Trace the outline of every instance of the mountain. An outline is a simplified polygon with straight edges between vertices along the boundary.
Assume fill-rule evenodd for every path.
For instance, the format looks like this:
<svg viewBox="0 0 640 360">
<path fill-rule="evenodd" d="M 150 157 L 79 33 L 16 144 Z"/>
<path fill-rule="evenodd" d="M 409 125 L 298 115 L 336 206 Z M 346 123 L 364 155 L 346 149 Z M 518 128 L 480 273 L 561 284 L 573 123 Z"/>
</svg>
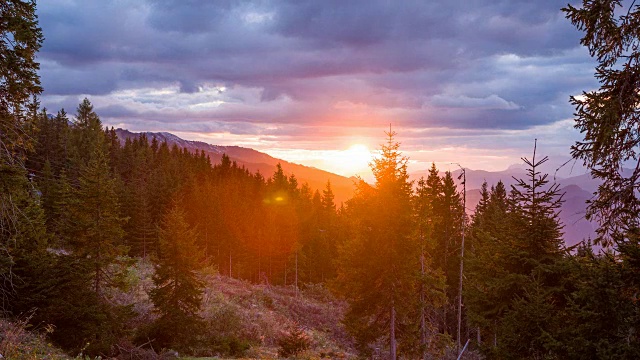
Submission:
<svg viewBox="0 0 640 360">
<path fill-rule="evenodd" d="M 567 245 L 572 245 L 583 239 L 590 238 L 595 238 L 595 232 L 597 228 L 597 224 L 589 221 L 585 219 L 586 207 L 586 201 L 592 198 L 592 193 L 583 189 L 579 185 L 571 184 L 560 189 L 560 193 L 564 193 L 564 203 L 562 204 L 560 217 L 565 226 L 563 230 L 565 234 Z"/>
<path fill-rule="evenodd" d="M 560 186 L 560 193 L 564 193 L 563 198 L 564 202 L 561 207 L 559 216 L 564 228 L 563 228 L 565 243 L 568 246 L 574 245 L 583 240 L 589 238 L 593 239 L 596 235 L 597 224 L 586 220 L 585 217 L 587 201 L 593 197 L 593 192 L 597 190 L 600 181 L 592 178 L 589 173 L 565 178 L 553 177 L 552 170 L 549 175 L 549 183 L 557 182 Z M 481 197 L 480 189 L 482 184 L 485 180 L 490 188 L 500 180 L 505 184 L 506 190 L 510 191 L 512 185 L 517 184 L 515 179 L 526 178 L 526 168 L 519 165 L 512 165 L 506 170 L 493 172 L 489 171 L 466 169 L 466 208 L 468 213 L 472 215 Z M 417 179 L 422 176 L 426 177 L 427 171 L 419 171 L 410 175 L 411 179 Z M 457 169 L 451 173 L 455 180 L 460 175 L 461 170 Z M 457 181 L 459 190 L 463 190 L 461 181 Z"/>
<path fill-rule="evenodd" d="M 170 148 L 175 144 L 180 148 L 184 148 L 192 152 L 202 150 L 210 157 L 212 164 L 218 164 L 225 153 L 231 160 L 253 172 L 260 172 L 264 177 L 269 177 L 276 171 L 276 167 L 279 162 L 287 175 L 294 174 L 298 180 L 299 184 L 307 183 L 313 191 L 317 189 L 321 191 L 326 187 L 327 181 L 330 181 L 337 205 L 351 198 L 354 194 L 355 188 L 354 184 L 355 178 L 348 178 L 319 169 L 289 162 L 279 159 L 253 149 L 236 146 L 226 146 L 214 145 L 199 141 L 186 140 L 167 132 L 144 132 L 149 141 L 155 138 L 159 143 L 166 141 Z M 138 137 L 143 133 L 136 133 L 123 129 L 117 128 L 116 133 L 121 142 Z"/>
<path fill-rule="evenodd" d="M 337 205 L 349 199 L 354 195 L 355 188 L 354 184 L 355 178 L 348 178 L 315 168 L 293 163 L 279 159 L 253 149 L 236 146 L 226 146 L 214 145 L 199 141 L 186 140 L 168 132 L 144 132 L 149 140 L 154 138 L 160 142 L 166 141 L 170 147 L 174 145 L 192 151 L 201 150 L 210 156 L 212 164 L 219 163 L 223 154 L 227 154 L 231 160 L 253 172 L 259 172 L 266 177 L 270 176 L 276 171 L 276 166 L 279 162 L 286 174 L 295 174 L 300 184 L 306 183 L 313 189 L 321 190 L 325 188 L 327 181 L 331 182 Z M 560 192 L 565 194 L 560 213 L 560 219 L 564 225 L 565 241 L 568 246 L 573 245 L 584 239 L 595 237 L 596 224 L 588 221 L 584 217 L 586 210 L 586 202 L 597 188 L 599 181 L 586 174 L 563 178 L 554 178 L 550 173 L 550 182 L 557 181 L 560 185 Z M 466 208 L 468 213 L 472 214 L 480 199 L 480 187 L 485 180 L 490 187 L 502 179 L 508 191 L 516 182 L 515 178 L 526 178 L 526 169 L 519 165 L 514 165 L 505 170 L 493 172 L 489 171 L 466 169 Z M 121 142 L 138 137 L 143 133 L 135 133 L 122 129 L 117 129 L 116 133 Z M 414 180 L 427 175 L 427 170 L 410 174 L 410 178 Z M 460 175 L 461 170 L 451 172 L 455 180 Z M 463 185 L 459 184 L 460 191 Z"/>
<path fill-rule="evenodd" d="M 466 173 L 467 189 L 480 189 L 483 182 L 486 181 L 489 186 L 496 184 L 500 179 L 504 183 L 506 188 L 509 189 L 511 185 L 516 183 L 513 177 L 522 178 L 526 176 L 526 170 L 520 167 L 511 165 L 507 170 L 493 172 L 484 170 L 479 170 L 465 169 Z M 428 170 L 421 171 L 410 174 L 411 179 L 416 180 L 422 177 L 426 178 L 428 174 Z M 457 169 L 451 172 L 455 180 L 461 173 L 461 169 Z M 443 176 L 445 172 L 441 172 L 440 175 Z"/>
</svg>

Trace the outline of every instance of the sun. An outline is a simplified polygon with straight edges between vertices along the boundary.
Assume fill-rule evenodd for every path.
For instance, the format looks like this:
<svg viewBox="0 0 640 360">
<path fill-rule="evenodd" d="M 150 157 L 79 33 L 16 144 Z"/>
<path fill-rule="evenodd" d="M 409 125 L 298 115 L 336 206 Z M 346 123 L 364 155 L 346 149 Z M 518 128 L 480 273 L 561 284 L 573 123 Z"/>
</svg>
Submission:
<svg viewBox="0 0 640 360">
<path fill-rule="evenodd" d="M 336 163 L 341 169 L 343 173 L 348 173 L 355 174 L 361 172 L 369 168 L 369 163 L 372 159 L 371 151 L 364 144 L 354 144 L 347 149 L 339 152 L 339 153 L 336 159 Z"/>
<path fill-rule="evenodd" d="M 348 157 L 347 162 L 352 164 L 356 166 L 367 166 L 371 159 L 372 158 L 370 150 L 364 145 L 360 144 L 354 144 L 347 149 L 344 153 L 345 156 Z"/>
</svg>

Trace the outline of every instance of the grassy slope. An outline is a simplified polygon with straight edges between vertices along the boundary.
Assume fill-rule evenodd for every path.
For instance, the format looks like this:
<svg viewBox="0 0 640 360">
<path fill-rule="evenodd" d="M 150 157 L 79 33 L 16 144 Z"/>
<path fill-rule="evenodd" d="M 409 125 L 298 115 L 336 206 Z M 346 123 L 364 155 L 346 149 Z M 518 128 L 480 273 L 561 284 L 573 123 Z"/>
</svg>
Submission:
<svg viewBox="0 0 640 360">
<path fill-rule="evenodd" d="M 249 358 L 276 358 L 279 338 L 296 326 L 301 327 L 311 341 L 311 348 L 302 358 L 319 358 L 323 356 L 333 358 L 352 358 L 356 354 L 341 322 L 347 304 L 332 296 L 329 291 L 318 285 L 305 287 L 297 293 L 293 287 L 258 285 L 220 275 L 214 271 L 205 271 L 200 275 L 205 284 L 201 314 L 208 323 L 208 331 L 222 338 L 232 338 L 252 345 L 244 355 Z M 132 323 L 139 324 L 150 323 L 155 317 L 152 305 L 147 295 L 153 286 L 152 278 L 153 270 L 149 263 L 138 262 L 129 272 L 129 287 L 126 292 L 112 294 L 115 301 L 122 304 L 133 304 L 138 316 Z M 197 349 L 197 352 L 216 353 L 220 349 Z"/>
<path fill-rule="evenodd" d="M 0 319 L 0 352 L 1 358 L 20 360 L 38 360 L 42 359 L 59 360 L 64 360 L 69 359 L 63 352 L 55 348 L 46 339 L 42 332 L 31 332 L 27 330 L 30 327 L 27 325 L 28 319 L 11 322 L 4 319 Z M 40 329 L 46 332 L 47 329 Z"/>
<path fill-rule="evenodd" d="M 257 285 L 219 275 L 213 271 L 205 271 L 200 275 L 205 284 L 201 314 L 207 323 L 207 331 L 220 337 L 224 343 L 226 339 L 234 339 L 251 347 L 241 356 L 247 359 L 274 359 L 278 357 L 278 340 L 295 327 L 303 329 L 311 344 L 310 349 L 300 355 L 300 359 L 337 358 L 355 358 L 355 352 L 341 322 L 346 307 L 345 303 L 337 300 L 325 289 L 320 286 L 309 286 L 297 293 L 293 287 Z M 36 332 L 29 332 L 28 319 L 15 322 L 0 319 L 0 353 L 4 358 L 17 359 L 70 359 L 61 351 L 56 349 L 45 339 L 46 328 Z M 140 262 L 130 268 L 127 281 L 128 287 L 125 292 L 114 291 L 109 295 L 115 303 L 132 304 L 137 315 L 126 327 L 135 327 L 150 323 L 156 318 L 148 293 L 153 287 L 151 264 Z M 203 355 L 217 355 L 225 350 L 207 348 L 193 350 Z M 219 357 L 185 359 L 218 359 Z"/>
<path fill-rule="evenodd" d="M 204 277 L 207 285 L 203 305 L 203 317 L 219 323 L 231 319 L 242 324 L 235 329 L 241 337 L 250 341 L 255 345 L 246 354 L 256 358 L 274 358 L 277 354 L 277 343 L 279 338 L 293 327 L 300 326 L 311 340 L 311 348 L 304 357 L 315 358 L 324 356 L 333 358 L 352 357 L 354 353 L 349 339 L 341 323 L 346 305 L 332 297 L 328 291 L 319 286 L 308 287 L 296 294 L 294 287 L 256 285 L 222 276 L 211 274 Z"/>
</svg>

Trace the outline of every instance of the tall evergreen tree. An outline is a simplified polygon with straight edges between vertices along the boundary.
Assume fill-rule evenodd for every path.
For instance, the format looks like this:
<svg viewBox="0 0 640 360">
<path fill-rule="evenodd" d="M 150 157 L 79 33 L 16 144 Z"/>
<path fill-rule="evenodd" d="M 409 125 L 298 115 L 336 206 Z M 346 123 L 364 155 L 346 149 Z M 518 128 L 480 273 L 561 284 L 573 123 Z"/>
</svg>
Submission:
<svg viewBox="0 0 640 360">
<path fill-rule="evenodd" d="M 102 296 L 105 286 L 114 285 L 117 281 L 118 275 L 111 272 L 111 265 L 115 263 L 119 256 L 124 255 L 126 250 L 122 244 L 123 233 L 122 226 L 124 220 L 120 216 L 118 200 L 115 181 L 110 172 L 107 158 L 100 145 L 93 152 L 92 156 L 87 165 L 83 166 L 80 173 L 79 186 L 75 191 L 73 201 L 70 205 L 69 211 L 73 216 L 71 244 L 74 255 L 90 265 L 92 275 L 93 289 L 98 296 Z"/>
<path fill-rule="evenodd" d="M 510 221 L 512 214 L 507 211 L 509 206 L 506 189 L 500 180 L 496 186 L 493 186 L 488 194 L 484 185 L 483 200 L 477 206 L 470 229 L 470 240 L 472 247 L 466 258 L 468 285 L 465 289 L 466 306 L 468 310 L 469 321 L 478 328 L 480 341 L 484 342 L 485 347 L 494 348 L 497 342 L 497 322 L 503 315 L 507 308 L 501 299 L 509 299 L 511 288 L 502 281 L 506 274 L 507 270 L 500 255 L 511 250 L 513 231 Z"/>
<path fill-rule="evenodd" d="M 585 34 L 580 42 L 596 60 L 595 77 L 600 83 L 600 89 L 585 92 L 580 96 L 573 96 L 569 99 L 575 107 L 575 126 L 585 138 L 572 146 L 572 156 L 583 161 L 591 171 L 592 176 L 603 181 L 588 207 L 587 217 L 599 221 L 598 236 L 605 244 L 624 241 L 627 232 L 639 226 L 640 199 L 637 194 L 640 187 L 640 168 L 638 164 L 640 139 L 637 135 L 640 118 L 638 107 L 640 96 L 640 54 L 638 26 L 640 19 L 640 4 L 618 0 L 583 0 L 580 9 L 569 4 L 563 10 L 573 25 Z"/>
<path fill-rule="evenodd" d="M 485 207 L 474 219 L 471 232 L 474 246 L 469 259 L 469 285 L 466 292 L 470 320 L 481 329 L 481 334 L 485 334 L 484 348 L 491 358 L 539 358 L 543 356 L 560 356 L 556 330 L 561 326 L 559 315 L 554 315 L 562 305 L 564 290 L 561 241 L 561 225 L 556 214 L 561 200 L 557 185 L 548 185 L 547 175 L 540 172 L 540 166 L 547 161 L 547 157 L 537 160 L 535 149 L 532 160 L 522 159 L 529 166 L 526 180 L 519 179 L 508 197 L 502 183 L 493 188 Z"/>
<path fill-rule="evenodd" d="M 441 269 L 437 269 L 433 265 L 435 253 L 433 247 L 435 243 L 433 239 L 435 232 L 434 226 L 438 226 L 440 215 L 437 210 L 441 182 L 434 164 L 432 164 L 428 179 L 421 178 L 417 185 L 414 198 L 414 212 L 416 217 L 417 229 L 416 237 L 420 245 L 420 267 L 418 305 L 420 326 L 419 331 L 419 341 L 422 358 L 426 358 L 439 350 L 436 339 L 439 335 L 439 313 L 447 301 L 445 294 L 446 284 L 444 274 Z"/>
<path fill-rule="evenodd" d="M 440 255 L 435 264 L 438 268 L 442 270 L 446 279 L 446 292 L 448 300 L 448 305 L 444 308 L 443 321 L 445 333 L 453 333 L 456 328 L 456 307 L 458 295 L 460 262 L 460 251 L 465 213 L 461 196 L 457 189 L 456 185 L 451 172 L 447 171 L 442 178 L 442 191 L 441 195 L 437 200 L 437 212 L 439 212 L 438 221 L 434 235 L 435 245 L 435 252 Z"/>
<path fill-rule="evenodd" d="M 39 64 L 36 60 L 36 54 L 40 49 L 43 38 L 42 31 L 38 25 L 35 1 L 14 0 L 0 2 L 0 70 L 0 135 L 0 166 L 4 167 L 15 164 L 23 164 L 25 152 L 32 145 L 30 139 L 33 134 L 32 130 L 35 118 L 29 116 L 27 108 L 31 98 L 41 93 L 40 80 L 37 72 Z"/>
<path fill-rule="evenodd" d="M 71 155 L 74 162 L 74 168 L 78 169 L 87 164 L 98 146 L 103 153 L 107 154 L 107 143 L 100 118 L 93 110 L 93 105 L 86 97 L 78 106 L 72 130 L 72 146 L 73 152 Z"/>
<path fill-rule="evenodd" d="M 197 232 L 189 227 L 186 221 L 184 211 L 175 200 L 169 211 L 164 217 L 159 234 L 159 251 L 158 262 L 153 280 L 157 287 L 151 291 L 150 295 L 159 317 L 155 325 L 155 334 L 160 345 L 166 347 L 181 348 L 187 345 L 201 319 L 198 314 L 202 298 L 202 291 L 203 285 L 194 272 L 200 267 L 200 251 L 196 247 Z"/>
<path fill-rule="evenodd" d="M 24 251 L 18 248 L 28 244 L 32 237 L 40 238 L 40 214 L 36 208 L 33 185 L 28 181 L 25 166 L 26 154 L 33 149 L 32 139 L 35 134 L 34 130 L 38 117 L 38 104 L 34 97 L 41 93 L 40 80 L 37 72 L 39 65 L 36 61 L 36 53 L 40 48 L 43 38 L 41 30 L 38 26 L 35 1 L 17 1 L 4 1 L 0 3 L 0 195 L 0 277 L 2 281 L 0 288 L 0 296 L 5 300 L 13 296 L 14 277 L 13 268 L 19 252 Z M 33 231 L 24 232 L 29 226 L 33 226 Z M 4 302 L 4 310 L 8 310 L 8 304 Z"/>
<path fill-rule="evenodd" d="M 382 338 L 386 339 L 389 349 L 390 358 L 395 360 L 398 355 L 398 339 L 403 340 L 404 335 L 398 332 L 407 324 L 409 311 L 412 307 L 415 291 L 415 277 L 418 267 L 418 257 L 417 244 L 413 236 L 413 222 L 411 197 L 412 193 L 412 185 L 408 178 L 406 165 L 407 159 L 399 152 L 399 144 L 393 140 L 396 133 L 389 131 L 387 141 L 381 148 L 381 157 L 374 160 L 372 164 L 372 170 L 376 180 L 375 187 L 370 187 L 362 181 L 359 185 L 357 195 L 349 202 L 347 211 L 355 227 L 353 238 L 347 240 L 343 251 L 338 279 L 342 292 L 349 302 L 349 309 L 346 316 L 347 327 L 355 336 L 362 351 L 369 352 L 368 345 Z"/>
</svg>

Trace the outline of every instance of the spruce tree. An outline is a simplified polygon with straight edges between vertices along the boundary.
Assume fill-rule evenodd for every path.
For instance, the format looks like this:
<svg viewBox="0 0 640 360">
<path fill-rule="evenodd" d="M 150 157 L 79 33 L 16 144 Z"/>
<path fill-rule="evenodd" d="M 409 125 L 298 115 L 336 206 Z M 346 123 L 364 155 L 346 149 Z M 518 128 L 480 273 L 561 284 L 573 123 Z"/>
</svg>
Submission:
<svg viewBox="0 0 640 360">
<path fill-rule="evenodd" d="M 640 96 L 640 54 L 638 25 L 640 21 L 640 4 L 618 0 L 583 0 L 581 8 L 568 4 L 563 10 L 573 25 L 584 34 L 580 42 L 597 61 L 594 75 L 601 85 L 598 89 L 583 92 L 580 96 L 571 96 L 570 101 L 575 107 L 575 126 L 585 137 L 572 146 L 572 156 L 582 161 L 591 171 L 592 176 L 602 181 L 588 207 L 587 218 L 597 220 L 599 224 L 598 239 L 606 245 L 615 242 L 624 242 L 627 231 L 639 227 L 640 198 L 637 193 L 640 188 L 640 167 L 638 162 L 640 139 L 637 135 L 640 118 L 638 107 Z"/>
<path fill-rule="evenodd" d="M 418 302 L 419 318 L 419 344 L 422 358 L 427 358 L 440 350 L 436 340 L 439 332 L 439 322 L 434 320 L 438 317 L 447 301 L 445 290 L 446 284 L 444 274 L 441 269 L 437 269 L 433 264 L 434 260 L 433 239 L 435 231 L 434 227 L 438 225 L 440 215 L 437 211 L 437 204 L 439 200 L 440 179 L 434 164 L 432 165 L 428 179 L 421 178 L 417 185 L 414 198 L 414 209 L 417 225 L 416 236 L 420 245 L 420 266 Z"/>
<path fill-rule="evenodd" d="M 151 292 L 150 296 L 155 306 L 155 310 L 159 316 L 154 326 L 154 332 L 160 346 L 179 349 L 185 347 L 193 336 L 194 332 L 201 320 L 198 314 L 202 298 L 203 285 L 197 276 L 196 271 L 200 266 L 200 250 L 196 247 L 197 235 L 196 231 L 188 226 L 185 217 L 185 212 L 175 199 L 169 211 L 164 218 L 159 233 L 158 261 L 153 279 L 156 286 Z"/>
<path fill-rule="evenodd" d="M 13 268 L 22 251 L 25 256 L 37 256 L 37 253 L 27 254 L 20 247 L 27 245 L 32 241 L 39 243 L 43 239 L 40 233 L 42 224 L 33 185 L 27 178 L 28 173 L 25 168 L 26 155 L 33 150 L 33 140 L 38 119 L 38 106 L 36 97 L 42 90 L 37 72 L 39 65 L 36 61 L 36 54 L 40 48 L 43 38 L 41 30 L 38 26 L 35 1 L 4 1 L 0 3 L 0 135 L 0 276 L 1 280 L 0 291 L 3 301 L 3 310 L 9 310 L 6 300 L 15 295 L 13 290 L 15 278 Z"/>
<path fill-rule="evenodd" d="M 102 123 L 99 117 L 93 110 L 93 105 L 86 97 L 78 106 L 72 129 L 71 138 L 72 148 L 71 158 L 73 167 L 76 171 L 83 166 L 87 165 L 96 149 L 100 146 L 102 152 L 106 155 L 108 154 L 107 142 L 102 127 Z"/>
<path fill-rule="evenodd" d="M 456 328 L 456 313 L 455 304 L 457 303 L 459 283 L 460 257 L 460 251 L 463 227 L 463 222 L 466 215 L 464 211 L 462 199 L 452 176 L 448 170 L 442 178 L 441 196 L 436 200 L 436 210 L 439 214 L 434 233 L 434 250 L 438 257 L 435 265 L 444 272 L 446 280 L 446 292 L 448 300 L 448 306 L 444 307 L 443 321 L 445 333 L 453 333 Z"/>
<path fill-rule="evenodd" d="M 554 314 L 562 303 L 564 290 L 561 241 L 561 226 L 556 213 L 561 201 L 557 184 L 549 185 L 547 175 L 540 172 L 540 168 L 548 159 L 536 159 L 535 147 L 532 160 L 522 159 L 529 166 L 526 180 L 519 179 L 508 197 L 502 183 L 492 188 L 486 208 L 475 217 L 472 230 L 474 248 L 469 259 L 469 284 L 466 297 L 471 321 L 481 329 L 481 334 L 485 334 L 483 343 L 486 354 L 493 358 L 539 358 L 544 355 L 560 356 L 557 328 L 561 326 L 560 317 Z"/>
<path fill-rule="evenodd" d="M 37 20 L 35 1 L 14 0 L 0 2 L 0 70 L 0 135 L 0 166 L 23 165 L 25 150 L 32 148 L 31 139 L 34 134 L 32 130 L 37 118 L 29 116 L 27 109 L 32 97 L 39 95 L 42 90 L 37 72 L 39 64 L 36 60 L 36 55 L 40 48 L 43 40 L 43 36 Z M 5 205 L 5 199 L 2 195 L 0 205 Z M 0 168 L 3 174 L 7 170 Z"/>
<path fill-rule="evenodd" d="M 84 262 L 89 263 L 92 275 L 92 288 L 98 297 L 102 296 L 105 286 L 116 285 L 119 275 L 112 272 L 111 265 L 117 261 L 119 256 L 124 255 L 126 251 L 122 244 L 123 233 L 122 226 L 124 220 L 120 216 L 118 199 L 116 191 L 116 183 L 109 170 L 108 160 L 100 145 L 94 151 L 87 165 L 82 167 L 79 180 L 79 186 L 74 192 L 74 196 L 69 210 L 73 217 L 70 231 L 72 236 L 70 238 L 73 253 Z"/>
<path fill-rule="evenodd" d="M 346 317 L 347 328 L 354 334 L 361 350 L 366 353 L 370 352 L 368 345 L 383 337 L 388 345 L 390 358 L 395 360 L 398 355 L 398 339 L 402 348 L 404 338 L 397 330 L 407 325 L 408 317 L 415 301 L 415 275 L 418 270 L 418 245 L 413 236 L 412 196 L 412 183 L 408 180 L 407 167 L 407 159 L 399 152 L 399 143 L 394 141 L 395 132 L 389 132 L 387 141 L 382 147 L 380 157 L 374 160 L 371 166 L 376 181 L 374 188 L 361 181 L 359 185 L 357 194 L 348 204 L 346 211 L 354 227 L 353 237 L 347 240 L 343 249 L 339 271 L 338 282 L 342 292 L 349 302 L 349 308 Z"/>
</svg>

